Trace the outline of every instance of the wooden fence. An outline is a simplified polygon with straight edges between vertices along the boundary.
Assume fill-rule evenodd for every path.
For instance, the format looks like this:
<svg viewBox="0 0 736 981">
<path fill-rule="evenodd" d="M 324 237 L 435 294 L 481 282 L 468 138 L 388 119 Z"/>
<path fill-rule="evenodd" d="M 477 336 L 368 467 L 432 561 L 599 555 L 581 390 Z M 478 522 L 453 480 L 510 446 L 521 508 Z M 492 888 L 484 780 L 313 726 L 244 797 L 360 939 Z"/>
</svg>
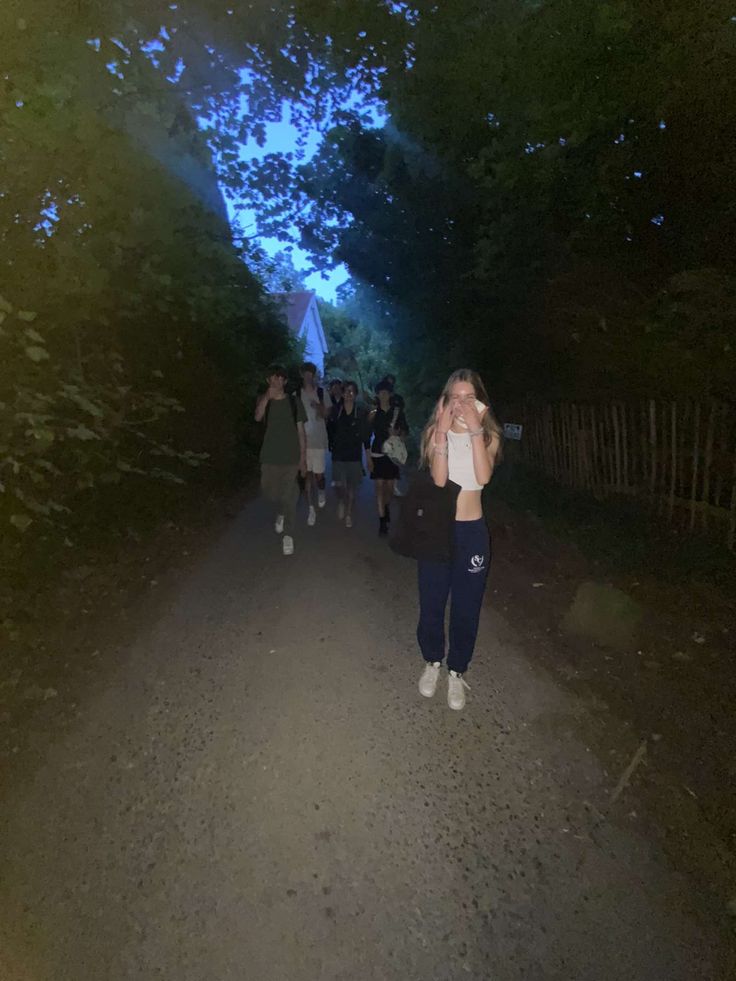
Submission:
<svg viewBox="0 0 736 981">
<path fill-rule="evenodd" d="M 692 533 L 705 531 L 725 541 L 731 550 L 736 549 L 736 404 L 720 401 L 656 401 L 637 402 L 524 404 L 505 414 L 507 419 L 524 424 L 520 450 L 520 459 L 566 486 L 591 491 L 599 500 L 626 495 L 636 498 L 672 525 Z"/>
</svg>

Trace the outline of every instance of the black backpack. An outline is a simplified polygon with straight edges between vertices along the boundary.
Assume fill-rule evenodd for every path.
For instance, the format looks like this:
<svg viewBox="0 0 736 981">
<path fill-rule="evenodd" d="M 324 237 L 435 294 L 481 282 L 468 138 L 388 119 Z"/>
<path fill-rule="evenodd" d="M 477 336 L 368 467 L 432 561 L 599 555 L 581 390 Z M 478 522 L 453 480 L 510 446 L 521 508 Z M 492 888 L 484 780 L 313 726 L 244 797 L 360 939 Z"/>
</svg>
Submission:
<svg viewBox="0 0 736 981">
<path fill-rule="evenodd" d="M 436 486 L 428 470 L 420 470 L 411 477 L 407 493 L 400 501 L 399 517 L 389 541 L 389 545 L 395 553 L 411 558 L 447 562 L 451 561 L 453 550 L 455 513 L 460 486 L 450 481 L 443 487 Z"/>
</svg>

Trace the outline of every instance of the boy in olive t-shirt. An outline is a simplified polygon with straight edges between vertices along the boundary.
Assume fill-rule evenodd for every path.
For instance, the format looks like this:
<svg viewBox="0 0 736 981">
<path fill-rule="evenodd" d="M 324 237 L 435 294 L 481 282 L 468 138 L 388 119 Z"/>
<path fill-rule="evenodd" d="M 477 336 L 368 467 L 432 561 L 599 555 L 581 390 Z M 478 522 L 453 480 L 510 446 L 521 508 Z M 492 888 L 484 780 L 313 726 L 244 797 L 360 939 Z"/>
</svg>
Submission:
<svg viewBox="0 0 736 981">
<path fill-rule="evenodd" d="M 260 455 L 261 467 L 261 486 L 263 494 L 276 508 L 275 530 L 279 535 L 283 534 L 282 548 L 284 555 L 292 555 L 294 550 L 293 530 L 299 490 L 296 476 L 306 474 L 306 440 L 304 426 L 306 415 L 302 402 L 285 392 L 287 373 L 283 366 L 275 365 L 268 370 L 268 390 L 256 400 L 255 421 L 265 421 L 266 427 Z"/>
</svg>

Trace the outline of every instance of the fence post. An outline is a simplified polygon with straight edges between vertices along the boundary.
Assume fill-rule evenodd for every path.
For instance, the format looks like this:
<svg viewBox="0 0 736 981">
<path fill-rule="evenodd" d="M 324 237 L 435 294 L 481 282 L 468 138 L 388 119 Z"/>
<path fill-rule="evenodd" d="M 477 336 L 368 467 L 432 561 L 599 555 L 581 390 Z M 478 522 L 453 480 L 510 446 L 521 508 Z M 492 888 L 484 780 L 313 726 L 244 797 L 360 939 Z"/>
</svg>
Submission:
<svg viewBox="0 0 736 981">
<path fill-rule="evenodd" d="M 732 485 L 730 507 L 729 527 L 728 536 L 728 548 L 733 551 L 736 544 L 736 444 L 734 444 L 734 456 L 732 472 Z"/>
<path fill-rule="evenodd" d="M 677 405 L 675 400 L 671 404 L 671 471 L 670 488 L 668 508 L 668 519 L 671 523 L 673 517 L 675 492 L 677 475 Z"/>
<path fill-rule="evenodd" d="M 650 399 L 649 406 L 649 436 L 650 458 L 650 477 L 649 481 L 650 495 L 653 499 L 656 493 L 657 467 L 657 432 L 656 409 L 656 403 L 654 399 Z"/>
<path fill-rule="evenodd" d="M 706 438 L 702 488 L 702 499 L 701 524 L 705 530 L 709 526 L 710 497 L 710 473 L 712 464 L 713 446 L 715 432 L 716 418 L 716 404 L 715 400 L 711 400 L 709 417 Z"/>
<path fill-rule="evenodd" d="M 700 429 L 701 403 L 697 401 L 694 407 L 693 440 L 692 463 L 692 473 L 690 503 L 690 530 L 693 531 L 695 526 L 697 499 L 700 443 Z"/>
</svg>

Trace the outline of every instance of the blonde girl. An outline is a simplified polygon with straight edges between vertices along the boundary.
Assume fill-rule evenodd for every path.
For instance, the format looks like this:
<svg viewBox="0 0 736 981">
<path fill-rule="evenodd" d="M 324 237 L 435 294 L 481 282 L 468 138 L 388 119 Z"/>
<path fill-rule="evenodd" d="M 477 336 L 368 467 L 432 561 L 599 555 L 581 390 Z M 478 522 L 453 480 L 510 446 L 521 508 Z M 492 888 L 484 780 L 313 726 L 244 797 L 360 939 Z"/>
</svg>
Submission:
<svg viewBox="0 0 736 981">
<path fill-rule="evenodd" d="M 450 481 L 459 486 L 454 519 L 454 549 L 450 562 L 423 560 L 418 561 L 420 612 L 417 637 L 425 665 L 419 683 L 420 694 L 432 698 L 437 687 L 441 665 L 445 658 L 445 609 L 451 596 L 448 654 L 448 705 L 457 711 L 464 707 L 467 685 L 463 677 L 473 655 L 491 555 L 490 535 L 483 514 L 481 496 L 484 487 L 490 480 L 500 452 L 501 429 L 491 409 L 485 388 L 477 372 L 462 368 L 450 376 L 422 436 L 422 459 L 436 485 L 442 487 Z"/>
</svg>

